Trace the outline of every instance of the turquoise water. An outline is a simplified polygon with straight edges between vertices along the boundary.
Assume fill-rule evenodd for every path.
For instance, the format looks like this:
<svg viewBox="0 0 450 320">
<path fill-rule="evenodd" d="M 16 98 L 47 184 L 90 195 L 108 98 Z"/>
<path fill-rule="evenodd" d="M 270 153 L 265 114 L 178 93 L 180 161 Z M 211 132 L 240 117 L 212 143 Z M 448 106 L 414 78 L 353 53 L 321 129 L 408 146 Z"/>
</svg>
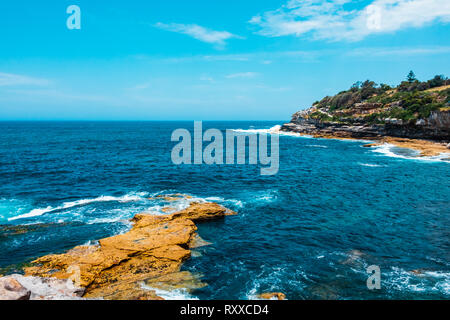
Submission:
<svg viewBox="0 0 450 320">
<path fill-rule="evenodd" d="M 45 254 L 63 252 L 79 244 L 94 243 L 97 239 L 127 231 L 130 226 L 128 219 L 143 211 L 160 215 L 165 202 L 147 199 L 157 194 L 184 193 L 193 196 L 195 201 L 215 201 L 237 211 L 238 215 L 221 220 L 199 224 L 199 234 L 212 245 L 196 249 L 194 256 L 182 267 L 201 276 L 208 286 L 190 293 L 181 292 L 185 297 L 205 299 L 251 299 L 259 292 L 282 291 L 291 299 L 450 299 L 450 163 L 431 159 L 413 160 L 410 152 L 386 146 L 375 149 L 362 147 L 365 141 L 344 141 L 285 136 L 280 136 L 280 169 L 276 176 L 261 176 L 257 165 L 172 165 L 170 154 L 175 143 L 170 141 L 171 132 L 177 128 L 193 129 L 193 122 L 36 122 L 24 123 L 2 122 L 0 128 L 0 266 L 12 273 L 18 265 Z M 270 128 L 284 122 L 203 122 L 204 128 L 256 130 Z M 369 291 L 366 285 L 368 265 L 379 265 L 381 270 L 381 290 Z M 169 205 L 182 208 L 188 205 L 187 199 Z M 15 232 L 14 226 L 21 226 L 27 232 Z"/>
</svg>

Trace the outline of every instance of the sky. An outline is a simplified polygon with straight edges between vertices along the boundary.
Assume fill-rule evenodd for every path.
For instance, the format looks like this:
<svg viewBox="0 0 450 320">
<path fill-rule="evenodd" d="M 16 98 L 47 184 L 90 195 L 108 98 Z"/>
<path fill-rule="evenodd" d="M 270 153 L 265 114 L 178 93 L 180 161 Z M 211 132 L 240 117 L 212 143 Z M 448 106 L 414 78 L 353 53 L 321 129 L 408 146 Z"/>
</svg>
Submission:
<svg viewBox="0 0 450 320">
<path fill-rule="evenodd" d="M 419 80 L 427 80 L 438 74 L 450 76 L 450 1 L 446 0 L 225 0 L 120 1 L 88 0 L 1 0 L 0 5 L 0 120 L 289 120 L 294 112 L 308 107 L 315 101 L 349 88 L 354 82 L 369 79 L 378 83 L 399 84 L 412 69 Z M 66 12 L 70 4 L 80 7 L 81 29 L 69 29 L 66 22 L 71 15 Z"/>
</svg>

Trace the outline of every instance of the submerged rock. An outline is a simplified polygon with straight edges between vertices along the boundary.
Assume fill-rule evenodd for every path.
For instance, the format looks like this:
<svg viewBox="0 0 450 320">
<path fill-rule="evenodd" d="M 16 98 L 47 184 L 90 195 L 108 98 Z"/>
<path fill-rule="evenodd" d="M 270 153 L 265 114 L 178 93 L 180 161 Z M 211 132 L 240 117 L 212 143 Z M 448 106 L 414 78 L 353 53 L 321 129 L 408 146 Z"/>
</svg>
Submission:
<svg viewBox="0 0 450 320">
<path fill-rule="evenodd" d="M 194 249 L 192 248 L 197 248 L 205 246 L 211 245 L 211 243 L 206 241 L 203 239 L 197 234 L 190 242 L 189 244 L 189 248 Z"/>
<path fill-rule="evenodd" d="M 65 222 L 63 223 L 43 223 L 24 225 L 0 225 L 0 237 L 7 237 L 26 234 L 27 233 L 37 231 L 43 229 L 58 227 L 70 225 L 79 225 L 82 223 L 76 222 Z"/>
<path fill-rule="evenodd" d="M 426 274 L 427 270 L 423 269 L 416 269 L 414 270 L 408 271 L 412 274 L 419 277 L 424 277 Z"/>
<path fill-rule="evenodd" d="M 269 293 L 263 293 L 258 295 L 257 297 L 261 299 L 268 300 L 284 300 L 286 299 L 286 295 L 280 292 L 273 292 Z"/>
<path fill-rule="evenodd" d="M 359 265 L 363 264 L 363 260 L 361 260 L 365 255 L 366 254 L 359 250 L 354 249 L 356 250 L 351 250 L 346 253 L 347 257 L 347 259 L 338 262 L 344 265 Z"/>
<path fill-rule="evenodd" d="M 330 300 L 336 300 L 340 299 L 339 289 L 342 285 L 343 284 L 337 281 L 333 281 L 335 282 L 326 283 L 322 283 L 311 286 L 306 290 L 310 292 L 310 293 L 313 299 Z"/>
<path fill-rule="evenodd" d="M 144 289 L 142 283 L 151 279 L 160 278 L 169 279 L 178 274 L 183 261 L 191 256 L 190 246 L 196 246 L 197 237 L 195 221 L 202 221 L 227 216 L 235 213 L 215 203 L 191 203 L 189 207 L 170 215 L 158 216 L 143 214 L 138 214 L 131 220 L 134 224 L 131 230 L 127 233 L 99 240 L 99 246 L 78 246 L 64 254 L 45 256 L 33 261 L 33 267 L 24 268 L 26 275 L 45 277 L 55 277 L 59 279 L 71 279 L 78 285 L 87 289 L 83 297 L 121 300 L 160 299 L 154 291 Z"/>
<path fill-rule="evenodd" d="M 179 289 L 184 289 L 188 292 L 207 286 L 207 284 L 201 281 L 202 275 L 198 274 L 193 274 L 187 271 L 182 271 L 163 275 L 159 277 L 146 280 L 145 285 L 151 288 L 153 288 L 168 291 Z"/>
</svg>

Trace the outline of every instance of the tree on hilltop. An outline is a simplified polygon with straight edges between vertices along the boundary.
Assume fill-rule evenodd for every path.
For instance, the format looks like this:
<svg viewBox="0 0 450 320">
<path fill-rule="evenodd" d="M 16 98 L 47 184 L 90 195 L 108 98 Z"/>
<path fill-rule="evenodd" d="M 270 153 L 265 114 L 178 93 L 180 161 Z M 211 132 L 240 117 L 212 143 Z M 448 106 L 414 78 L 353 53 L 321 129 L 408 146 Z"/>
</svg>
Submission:
<svg viewBox="0 0 450 320">
<path fill-rule="evenodd" d="M 417 79 L 415 73 L 411 70 L 407 76 L 407 80 L 409 83 L 413 83 L 413 82 L 417 81 Z"/>
</svg>

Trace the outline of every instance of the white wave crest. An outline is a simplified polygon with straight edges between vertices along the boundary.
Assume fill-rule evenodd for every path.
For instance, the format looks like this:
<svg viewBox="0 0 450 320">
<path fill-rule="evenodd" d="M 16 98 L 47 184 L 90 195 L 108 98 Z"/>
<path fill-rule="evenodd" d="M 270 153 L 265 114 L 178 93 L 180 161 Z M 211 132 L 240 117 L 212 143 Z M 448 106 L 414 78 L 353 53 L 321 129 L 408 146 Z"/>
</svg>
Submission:
<svg viewBox="0 0 450 320">
<path fill-rule="evenodd" d="M 227 204 L 231 204 L 241 208 L 243 207 L 243 205 L 242 201 L 234 199 L 226 199 L 219 197 L 208 197 L 203 199 L 203 200 L 210 201 Z"/>
<path fill-rule="evenodd" d="M 235 132 L 246 133 L 256 133 L 254 134 L 260 133 L 264 133 L 271 134 L 276 133 L 274 134 L 280 133 L 281 125 L 278 125 L 274 126 L 269 129 L 237 129 L 231 130 Z"/>
<path fill-rule="evenodd" d="M 312 138 L 312 136 L 308 135 L 306 135 L 294 132 L 281 131 L 281 125 L 276 125 L 268 129 L 233 129 L 232 131 L 239 133 L 261 134 L 276 134 L 284 136 L 298 137 L 307 138 Z"/>
<path fill-rule="evenodd" d="M 166 300 L 199 300 L 199 299 L 193 296 L 185 289 L 164 290 L 156 288 L 151 287 L 145 284 L 141 284 L 141 287 L 146 290 L 153 291 L 154 291 L 156 295 Z"/>
<path fill-rule="evenodd" d="M 358 163 L 359 165 L 367 167 L 385 167 L 382 165 L 374 164 L 366 163 Z"/>
<path fill-rule="evenodd" d="M 128 194 L 120 197 L 108 196 L 101 196 L 96 198 L 90 199 L 83 199 L 70 202 L 64 202 L 61 206 L 53 207 L 49 206 L 45 208 L 34 209 L 27 213 L 19 215 L 14 217 L 8 218 L 8 221 L 14 221 L 12 220 L 22 219 L 40 216 L 44 214 L 49 213 L 54 211 L 68 209 L 73 207 L 82 206 L 93 203 L 98 202 L 110 202 L 115 201 L 123 203 L 127 202 L 143 200 L 142 196 L 140 196 L 144 194 Z"/>
<path fill-rule="evenodd" d="M 391 144 L 386 143 L 379 146 L 374 147 L 371 151 L 387 156 L 397 158 L 403 159 L 423 161 L 438 162 L 447 162 L 450 157 L 450 153 L 442 153 L 436 156 L 427 156 L 421 157 L 419 152 L 411 149 L 404 148 L 400 148 L 396 146 Z"/>
<path fill-rule="evenodd" d="M 425 271 L 419 274 L 416 274 L 397 267 L 392 267 L 392 271 L 386 274 L 384 282 L 388 288 L 400 291 L 423 292 L 438 292 L 447 296 L 450 295 L 450 273 L 438 271 Z"/>
<path fill-rule="evenodd" d="M 321 148 L 329 148 L 327 146 L 321 145 L 306 145 L 306 147 Z"/>
</svg>

